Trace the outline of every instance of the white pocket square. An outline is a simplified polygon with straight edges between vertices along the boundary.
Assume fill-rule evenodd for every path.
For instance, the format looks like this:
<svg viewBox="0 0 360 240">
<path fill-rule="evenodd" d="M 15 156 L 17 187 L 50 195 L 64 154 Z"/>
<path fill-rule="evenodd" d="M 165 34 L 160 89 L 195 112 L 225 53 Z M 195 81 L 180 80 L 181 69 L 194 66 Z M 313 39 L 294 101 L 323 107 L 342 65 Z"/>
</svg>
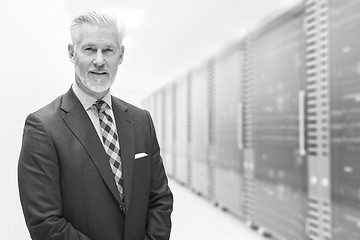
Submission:
<svg viewBox="0 0 360 240">
<path fill-rule="evenodd" d="M 145 153 L 138 153 L 136 154 L 135 155 L 135 159 L 141 158 L 146 156 L 149 154 Z"/>
</svg>

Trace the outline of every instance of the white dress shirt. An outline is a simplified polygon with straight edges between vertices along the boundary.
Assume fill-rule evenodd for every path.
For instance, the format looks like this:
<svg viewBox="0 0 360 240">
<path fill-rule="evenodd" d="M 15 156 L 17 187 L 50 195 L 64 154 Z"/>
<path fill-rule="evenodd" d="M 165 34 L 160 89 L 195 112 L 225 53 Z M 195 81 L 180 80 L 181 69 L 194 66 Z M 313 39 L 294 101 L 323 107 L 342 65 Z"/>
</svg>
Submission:
<svg viewBox="0 0 360 240">
<path fill-rule="evenodd" d="M 72 85 L 72 89 L 74 93 L 81 103 L 88 115 L 93 125 L 97 132 L 101 142 L 104 147 L 103 139 L 102 141 L 101 129 L 99 119 L 98 112 L 95 106 L 93 105 L 98 99 L 95 98 L 87 94 L 82 90 L 78 87 L 78 86 L 75 81 Z M 107 103 L 110 108 L 106 110 L 106 113 L 110 115 L 112 118 L 115 125 L 116 127 L 116 124 L 112 108 L 112 103 L 111 98 L 110 91 L 100 100 L 102 100 Z"/>
</svg>

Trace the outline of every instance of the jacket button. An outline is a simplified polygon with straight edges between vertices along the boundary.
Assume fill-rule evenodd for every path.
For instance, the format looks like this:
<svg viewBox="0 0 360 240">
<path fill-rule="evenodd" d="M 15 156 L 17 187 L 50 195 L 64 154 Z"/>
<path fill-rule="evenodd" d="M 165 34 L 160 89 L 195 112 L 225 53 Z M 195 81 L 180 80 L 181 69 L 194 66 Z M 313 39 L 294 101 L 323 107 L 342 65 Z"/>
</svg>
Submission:
<svg viewBox="0 0 360 240">
<path fill-rule="evenodd" d="M 125 212 L 125 208 L 120 205 L 119 204 L 119 208 L 124 212 Z"/>
</svg>

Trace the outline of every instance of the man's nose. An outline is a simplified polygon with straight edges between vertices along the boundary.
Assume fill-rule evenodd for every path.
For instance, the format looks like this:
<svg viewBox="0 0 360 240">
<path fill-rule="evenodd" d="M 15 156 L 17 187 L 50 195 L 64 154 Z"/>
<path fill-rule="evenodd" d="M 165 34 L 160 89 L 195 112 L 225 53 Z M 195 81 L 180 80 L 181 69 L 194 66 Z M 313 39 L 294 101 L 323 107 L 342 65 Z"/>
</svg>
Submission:
<svg viewBox="0 0 360 240">
<path fill-rule="evenodd" d="M 96 58 L 93 60 L 93 64 L 98 67 L 100 67 L 104 65 L 105 63 L 105 62 L 102 52 L 100 51 L 101 52 L 97 52 Z"/>
</svg>

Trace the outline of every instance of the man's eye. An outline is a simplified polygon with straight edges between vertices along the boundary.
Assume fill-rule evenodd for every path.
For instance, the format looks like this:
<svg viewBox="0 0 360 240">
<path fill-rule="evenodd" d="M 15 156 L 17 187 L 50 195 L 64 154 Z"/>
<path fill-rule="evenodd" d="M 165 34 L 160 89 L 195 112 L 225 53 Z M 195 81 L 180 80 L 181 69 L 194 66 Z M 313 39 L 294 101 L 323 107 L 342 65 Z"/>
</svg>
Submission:
<svg viewBox="0 0 360 240">
<path fill-rule="evenodd" d="M 112 53 L 113 51 L 113 49 L 104 49 L 103 52 L 106 53 Z"/>
<path fill-rule="evenodd" d="M 86 52 L 93 52 L 97 50 L 95 48 L 87 47 L 83 50 Z"/>
</svg>

